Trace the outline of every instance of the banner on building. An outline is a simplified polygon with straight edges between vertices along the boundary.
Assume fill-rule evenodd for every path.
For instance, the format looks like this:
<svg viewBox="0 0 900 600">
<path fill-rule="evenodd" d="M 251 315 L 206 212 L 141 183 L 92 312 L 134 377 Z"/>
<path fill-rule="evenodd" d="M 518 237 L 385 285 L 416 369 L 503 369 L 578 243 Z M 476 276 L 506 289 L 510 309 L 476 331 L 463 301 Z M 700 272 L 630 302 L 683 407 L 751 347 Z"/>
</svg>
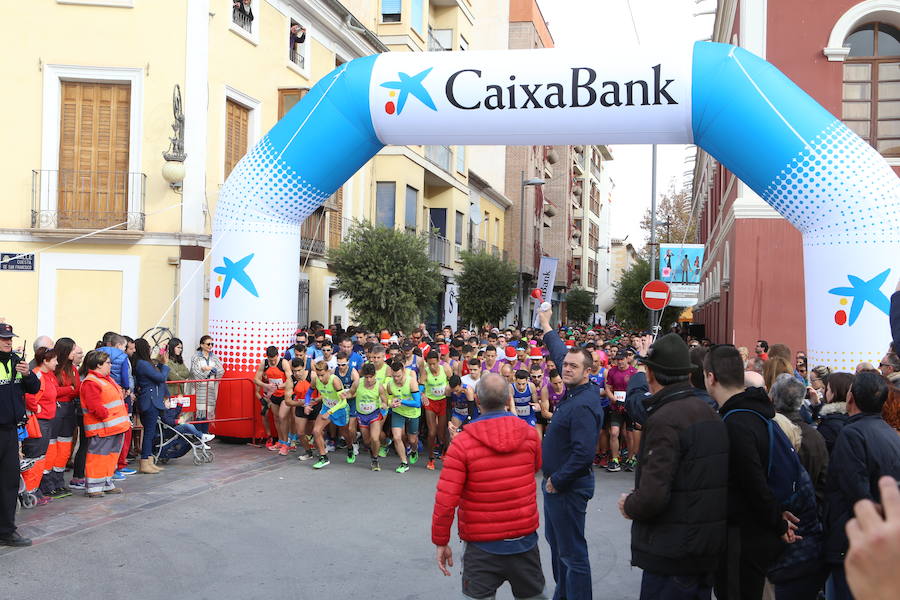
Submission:
<svg viewBox="0 0 900 600">
<path fill-rule="evenodd" d="M 542 256 L 541 259 L 537 276 L 537 289 L 541 289 L 541 298 L 550 301 L 552 294 L 558 262 L 557 258 Z M 534 300 L 533 315 L 534 313 L 533 326 L 536 328 L 540 326 L 538 319 L 538 313 L 540 309 L 541 300 L 536 298 Z"/>
<path fill-rule="evenodd" d="M 670 305 L 684 307 L 692 306 L 697 303 L 699 295 L 699 286 L 704 256 L 704 244 L 660 244 L 659 279 L 669 284 L 672 292 L 672 299 Z"/>
<path fill-rule="evenodd" d="M 446 286 L 444 302 L 444 321 L 443 325 L 451 327 L 453 331 L 457 331 L 458 319 L 458 299 L 459 297 L 458 286 L 454 281 L 450 280 Z"/>
</svg>

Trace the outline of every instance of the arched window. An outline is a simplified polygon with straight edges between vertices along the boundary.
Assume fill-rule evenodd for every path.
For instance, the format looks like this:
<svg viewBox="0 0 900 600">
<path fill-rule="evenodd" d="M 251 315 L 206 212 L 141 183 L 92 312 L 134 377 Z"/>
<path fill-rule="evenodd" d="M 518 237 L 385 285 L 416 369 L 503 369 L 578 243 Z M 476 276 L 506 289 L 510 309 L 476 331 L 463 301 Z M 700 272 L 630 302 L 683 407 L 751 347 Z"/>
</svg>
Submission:
<svg viewBox="0 0 900 600">
<path fill-rule="evenodd" d="M 845 40 L 844 45 L 850 49 L 843 66 L 843 96 L 842 119 L 851 129 L 873 146 L 884 156 L 900 156 L 900 30 L 886 23 L 869 23 L 855 29 Z"/>
</svg>

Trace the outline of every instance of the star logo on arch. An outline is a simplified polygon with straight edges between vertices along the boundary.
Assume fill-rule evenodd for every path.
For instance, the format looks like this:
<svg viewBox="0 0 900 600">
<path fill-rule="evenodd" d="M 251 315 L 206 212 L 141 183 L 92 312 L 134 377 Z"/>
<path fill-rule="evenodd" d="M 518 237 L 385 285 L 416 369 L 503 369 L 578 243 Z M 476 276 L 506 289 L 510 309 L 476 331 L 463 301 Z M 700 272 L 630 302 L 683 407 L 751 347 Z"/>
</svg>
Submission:
<svg viewBox="0 0 900 600">
<path fill-rule="evenodd" d="M 399 94 L 397 99 L 396 110 L 397 115 L 401 114 L 409 95 L 412 95 L 429 108 L 436 111 L 437 109 L 430 95 L 425 88 L 422 82 L 427 75 L 431 72 L 432 68 L 428 68 L 416 74 L 411 76 L 406 73 L 398 72 L 398 80 L 382 83 L 381 87 L 387 88 L 393 90 L 397 90 Z"/>
<path fill-rule="evenodd" d="M 831 294 L 853 298 L 849 314 L 849 325 L 853 326 L 867 302 L 871 304 L 886 315 L 890 312 L 890 302 L 888 298 L 880 289 L 890 273 L 890 269 L 887 269 L 869 280 L 865 280 L 857 276 L 847 274 L 850 287 L 835 287 L 828 291 Z M 842 299 L 842 304 L 846 301 Z"/>
<path fill-rule="evenodd" d="M 246 272 L 246 268 L 255 255 L 250 254 L 235 262 L 226 257 L 223 257 L 224 266 L 215 267 L 213 271 L 224 276 L 224 281 L 222 285 L 221 298 L 226 295 L 233 281 L 238 283 L 246 290 L 254 296 L 259 297 L 259 295 L 252 280 Z"/>
</svg>

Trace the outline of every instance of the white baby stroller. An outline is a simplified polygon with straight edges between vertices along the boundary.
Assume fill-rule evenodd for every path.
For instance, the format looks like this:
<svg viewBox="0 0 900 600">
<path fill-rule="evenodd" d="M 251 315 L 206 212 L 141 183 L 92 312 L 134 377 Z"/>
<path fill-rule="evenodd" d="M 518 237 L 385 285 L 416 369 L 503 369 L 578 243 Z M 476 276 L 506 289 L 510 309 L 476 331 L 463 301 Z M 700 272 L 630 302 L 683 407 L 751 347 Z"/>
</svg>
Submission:
<svg viewBox="0 0 900 600">
<path fill-rule="evenodd" d="M 30 509 L 35 507 L 37 502 L 37 497 L 32 493 L 27 491 L 24 478 L 20 474 L 20 478 L 18 494 L 18 500 L 23 509 Z M 32 467 L 35 462 L 35 458 L 22 458 L 20 461 L 20 473 L 24 473 Z"/>
<path fill-rule="evenodd" d="M 158 423 L 158 437 L 155 445 L 154 454 L 156 461 L 165 464 L 170 460 L 182 457 L 191 452 L 193 456 L 193 464 L 198 465 L 214 462 L 214 452 L 202 439 L 190 433 L 184 433 L 160 419 Z"/>
</svg>

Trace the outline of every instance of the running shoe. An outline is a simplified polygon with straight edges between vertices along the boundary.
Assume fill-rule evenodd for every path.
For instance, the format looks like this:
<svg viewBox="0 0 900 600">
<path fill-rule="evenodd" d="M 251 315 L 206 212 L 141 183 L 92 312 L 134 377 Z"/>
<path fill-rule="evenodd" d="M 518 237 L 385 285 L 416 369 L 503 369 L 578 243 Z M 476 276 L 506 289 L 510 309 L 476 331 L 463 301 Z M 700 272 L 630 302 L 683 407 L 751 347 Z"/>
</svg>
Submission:
<svg viewBox="0 0 900 600">
<path fill-rule="evenodd" d="M 379 462 L 377 458 L 371 460 L 371 470 L 374 471 L 380 471 L 381 469 Z"/>
<path fill-rule="evenodd" d="M 387 457 L 389 449 L 388 445 L 386 444 L 380 446 L 378 454 L 379 458 L 383 458 Z"/>
<path fill-rule="evenodd" d="M 86 489 L 86 480 L 84 479 L 72 478 L 69 482 L 68 486 L 70 490 L 82 490 Z"/>
<path fill-rule="evenodd" d="M 342 450 L 346 448 L 347 446 L 347 441 L 342 438 L 340 438 L 337 443 L 337 449 L 341 449 Z"/>
<path fill-rule="evenodd" d="M 298 456 L 298 460 L 302 461 L 306 461 L 314 458 L 315 457 L 313 452 L 311 449 L 307 449 L 306 451 Z"/>
<path fill-rule="evenodd" d="M 265 445 L 266 449 L 272 451 L 276 451 L 279 449 L 279 445 L 276 441 L 271 438 L 269 438 L 266 443 Z"/>
<path fill-rule="evenodd" d="M 135 469 L 128 467 L 116 470 L 126 476 L 128 475 L 132 475 L 137 473 L 138 471 Z"/>
<path fill-rule="evenodd" d="M 604 469 L 608 467 L 609 459 L 608 455 L 609 454 L 606 453 L 602 454 L 599 462 L 598 465 L 600 468 Z"/>
<path fill-rule="evenodd" d="M 287 444 L 281 444 L 279 449 L 278 450 L 278 454 L 281 456 L 287 456 L 289 453 L 289 448 Z"/>
<path fill-rule="evenodd" d="M 356 454 L 352 446 L 350 446 L 347 451 L 347 458 L 346 460 L 348 464 L 352 464 L 355 463 L 356 459 Z"/>
<path fill-rule="evenodd" d="M 596 466 L 600 466 L 602 459 L 603 458 L 601 454 L 595 454 L 595 456 L 593 460 L 593 465 Z"/>
<path fill-rule="evenodd" d="M 434 459 L 430 459 L 432 460 L 429 460 L 426 466 L 426 469 L 431 470 L 435 470 L 435 466 Z"/>
<path fill-rule="evenodd" d="M 359 454 L 359 444 L 355 442 L 354 442 L 352 446 L 353 446 L 353 450 L 354 454 Z"/>
<path fill-rule="evenodd" d="M 330 462 L 327 455 L 322 455 L 313 466 L 314 469 L 320 469 L 330 464 Z"/>
<path fill-rule="evenodd" d="M 618 459 L 612 459 L 606 469 L 609 472 L 617 472 L 621 471 L 621 467 Z"/>
<path fill-rule="evenodd" d="M 117 472 L 116 470 L 111 478 L 112 480 L 119 481 L 127 479 L 127 478 L 121 471 L 117 470 Z"/>
<path fill-rule="evenodd" d="M 410 464 L 414 464 L 417 462 L 418 458 L 418 452 L 412 452 L 408 454 Z"/>
<path fill-rule="evenodd" d="M 40 496 L 42 497 L 36 499 L 35 506 L 44 506 L 51 502 L 51 498 L 48 496 Z"/>
<path fill-rule="evenodd" d="M 56 499 L 67 497 L 72 495 L 70 491 L 64 488 L 59 488 L 50 492 L 49 496 Z"/>
<path fill-rule="evenodd" d="M 332 452 L 336 451 L 336 447 L 334 441 L 329 439 L 326 443 L 326 449 L 328 452 Z"/>
<path fill-rule="evenodd" d="M 409 464 L 405 463 L 401 463 L 397 468 L 395 471 L 398 473 L 406 473 L 410 468 Z"/>
<path fill-rule="evenodd" d="M 624 466 L 624 470 L 629 472 L 633 472 L 636 467 L 637 463 L 637 458 L 633 456 L 626 461 L 625 460 Z"/>
</svg>

